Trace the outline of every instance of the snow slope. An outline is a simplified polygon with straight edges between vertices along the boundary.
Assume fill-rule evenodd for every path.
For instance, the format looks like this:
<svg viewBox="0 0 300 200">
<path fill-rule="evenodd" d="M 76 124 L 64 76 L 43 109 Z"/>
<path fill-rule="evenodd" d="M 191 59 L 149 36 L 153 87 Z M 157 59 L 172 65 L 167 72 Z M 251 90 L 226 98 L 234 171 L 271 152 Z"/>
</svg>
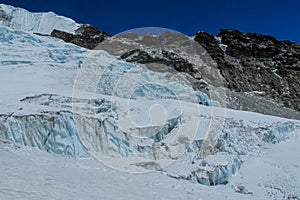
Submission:
<svg viewBox="0 0 300 200">
<path fill-rule="evenodd" d="M 300 122 L 293 120 L 253 113 L 200 105 L 199 102 L 210 105 L 210 100 L 206 94 L 196 92 L 185 82 L 172 78 L 166 73 L 151 72 L 137 65 L 124 62 L 102 51 L 90 51 L 71 44 L 67 44 L 58 39 L 34 35 L 28 29 L 3 23 L 0 28 L 0 170 L 5 173 L 0 173 L 0 199 L 75 199 L 138 199 L 142 196 L 147 199 L 300 199 L 299 184 L 299 160 L 297 156 L 299 146 Z M 13 7 L 6 7 L 5 11 L 17 12 Z"/>
</svg>

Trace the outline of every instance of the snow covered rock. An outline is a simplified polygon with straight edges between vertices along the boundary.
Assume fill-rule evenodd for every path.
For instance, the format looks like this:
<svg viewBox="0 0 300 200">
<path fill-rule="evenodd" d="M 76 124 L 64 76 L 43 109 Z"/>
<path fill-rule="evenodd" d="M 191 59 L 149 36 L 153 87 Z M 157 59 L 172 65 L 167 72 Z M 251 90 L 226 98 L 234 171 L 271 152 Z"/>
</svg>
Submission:
<svg viewBox="0 0 300 200">
<path fill-rule="evenodd" d="M 109 34 L 108 34 L 97 29 L 97 28 L 90 25 L 84 24 L 79 27 L 79 28 L 75 30 L 75 34 L 72 34 L 65 31 L 55 29 L 51 32 L 51 36 L 54 37 L 64 40 L 66 42 L 72 43 L 85 48 L 89 49 L 93 49 L 101 43 L 105 38 L 109 37 Z"/>
<path fill-rule="evenodd" d="M 271 36 L 253 33 L 243 33 L 237 30 L 221 30 L 219 34 L 215 37 L 205 32 L 198 32 L 195 37 L 195 41 L 202 45 L 217 63 L 222 75 L 226 80 L 224 85 L 232 91 L 237 93 L 228 93 L 228 95 L 239 99 L 238 105 L 228 103 L 228 108 L 239 109 L 252 111 L 279 116 L 284 116 L 290 118 L 300 119 L 299 85 L 297 81 L 299 78 L 299 59 L 300 51 L 299 44 L 288 41 L 280 41 Z M 245 97 L 242 93 L 246 93 L 250 92 L 252 95 Z M 219 46 L 226 46 L 226 51 L 223 51 Z M 272 103 L 272 106 L 267 106 Z"/>
</svg>

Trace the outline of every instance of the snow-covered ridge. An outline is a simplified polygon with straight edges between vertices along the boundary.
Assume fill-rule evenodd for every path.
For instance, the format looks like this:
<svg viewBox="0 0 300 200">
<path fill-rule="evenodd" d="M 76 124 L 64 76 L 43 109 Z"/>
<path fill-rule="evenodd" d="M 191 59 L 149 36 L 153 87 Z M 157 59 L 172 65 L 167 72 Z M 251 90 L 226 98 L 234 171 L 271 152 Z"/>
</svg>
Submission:
<svg viewBox="0 0 300 200">
<path fill-rule="evenodd" d="M 52 30 L 56 29 L 71 33 L 74 33 L 75 30 L 81 26 L 73 20 L 56 14 L 52 12 L 40 13 L 32 13 L 24 9 L 20 8 L 15 8 L 15 7 L 3 4 L 0 4 L 0 24 L 5 25 L 11 28 L 16 30 L 34 32 L 44 34 L 51 34 Z"/>
</svg>

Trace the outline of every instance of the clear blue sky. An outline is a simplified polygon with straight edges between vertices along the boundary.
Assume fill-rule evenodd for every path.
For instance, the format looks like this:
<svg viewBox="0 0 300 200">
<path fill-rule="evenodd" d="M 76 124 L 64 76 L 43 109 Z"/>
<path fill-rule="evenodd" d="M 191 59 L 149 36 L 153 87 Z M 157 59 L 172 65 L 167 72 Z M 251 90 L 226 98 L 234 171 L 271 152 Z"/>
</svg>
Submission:
<svg viewBox="0 0 300 200">
<path fill-rule="evenodd" d="M 169 28 L 183 33 L 189 35 L 194 35 L 199 30 L 203 30 L 216 35 L 220 29 L 237 29 L 243 32 L 252 32 L 261 33 L 274 36 L 279 39 L 284 40 L 289 40 L 300 43 L 300 0 L 208 0 L 204 1 L 200 0 L 196 1 L 188 0 L 174 1 L 154 0 L 141 1 L 117 0 L 87 0 L 83 1 L 73 0 L 0 0 L 1 3 L 9 4 L 15 6 L 22 7 L 30 11 L 53 11 L 57 13 L 71 18 L 78 22 L 91 24 L 108 33 L 115 34 L 130 29 L 149 26 Z"/>
</svg>

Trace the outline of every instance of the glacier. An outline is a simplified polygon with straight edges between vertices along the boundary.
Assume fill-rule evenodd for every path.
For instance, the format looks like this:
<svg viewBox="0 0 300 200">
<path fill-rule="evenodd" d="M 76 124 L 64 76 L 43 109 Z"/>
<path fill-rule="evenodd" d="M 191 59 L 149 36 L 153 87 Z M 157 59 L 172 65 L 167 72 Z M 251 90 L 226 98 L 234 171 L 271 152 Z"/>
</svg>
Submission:
<svg viewBox="0 0 300 200">
<path fill-rule="evenodd" d="M 182 116 L 179 111 L 174 113 L 175 108 L 179 108 L 182 100 L 209 105 L 210 101 L 206 93 L 196 92 L 184 82 L 177 82 L 168 80 L 165 75 L 148 71 L 136 65 L 119 60 L 103 51 L 89 51 L 71 44 L 63 43 L 57 39 L 34 35 L 29 33 L 11 29 L 5 26 L 0 26 L 0 30 L 3 34 L 1 39 L 2 43 L 1 52 L 5 52 L 1 62 L 1 97 L 2 113 L 7 113 L 2 116 L 2 123 L 1 138 L 12 140 L 19 144 L 35 147 L 54 153 L 79 157 L 88 155 L 91 150 L 97 149 L 96 153 L 107 155 L 128 156 L 132 154 L 147 158 L 152 158 L 156 157 L 173 159 L 171 153 L 165 150 L 166 146 L 162 141 L 179 126 Z M 125 104 L 129 100 L 134 109 L 142 111 L 148 109 L 154 104 L 159 104 L 170 108 L 166 120 L 145 126 L 119 127 L 115 124 L 128 122 L 116 122 L 115 117 L 126 119 L 127 115 L 122 116 L 117 112 L 107 111 L 112 109 L 111 105 L 122 102 L 123 106 L 118 109 L 127 109 Z M 96 93 L 99 97 L 94 102 L 105 102 L 106 108 L 99 108 L 94 106 L 101 106 L 88 99 L 77 100 L 74 96 L 74 82 L 81 79 L 75 76 L 80 72 L 95 66 L 101 74 L 98 81 Z M 86 138 L 78 136 L 88 132 L 91 136 L 104 135 L 100 142 L 102 147 L 94 146 L 88 151 L 81 141 Z M 75 129 L 74 121 L 81 120 L 86 122 L 82 130 Z M 130 138 L 130 134 L 136 135 L 149 136 L 141 142 Z M 78 104 L 85 104 L 90 109 L 81 109 L 74 112 L 74 106 Z M 160 143 L 161 152 L 155 152 L 155 143 Z M 144 117 L 137 114 L 135 118 L 149 118 L 148 113 L 144 112 Z M 149 106 L 145 108 L 145 100 L 149 100 Z M 94 124 L 101 129 L 95 131 Z M 84 115 L 74 120 L 74 116 Z M 7 86 L 11 79 L 16 80 Z M 20 75 L 19 80 L 13 77 Z M 167 102 L 160 102 L 156 100 L 164 100 Z M 88 120 L 92 120 L 89 127 Z M 104 152 L 107 148 L 111 151 Z M 136 105 L 140 105 L 139 109 Z"/>
<path fill-rule="evenodd" d="M 297 179 L 289 186 L 276 184 L 276 180 L 281 178 L 280 184 L 286 183 L 291 173 L 298 177 L 299 165 L 293 163 L 293 158 L 285 163 L 291 163 L 287 168 L 281 157 L 275 164 L 268 157 L 276 159 L 280 151 L 287 150 L 292 151 L 282 155 L 296 155 L 287 144 L 297 148 L 300 131 L 300 121 L 248 112 L 239 111 L 218 107 L 218 102 L 213 102 L 207 93 L 194 91 L 190 85 L 167 74 L 147 70 L 142 66 L 126 62 L 101 50 L 87 50 L 74 45 L 65 43 L 58 39 L 33 34 L 33 32 L 48 33 L 55 27 L 71 32 L 79 26 L 74 21 L 49 13 L 33 13 L 1 4 L 0 9 L 0 92 L 0 169 L 6 172 L 0 174 L 0 180 L 8 180 L 0 183 L 0 198 L 8 199 L 7 190 L 18 197 L 18 192 L 12 190 L 19 184 L 8 178 L 14 173 L 20 173 L 21 168 L 9 166 L 19 166 L 18 160 L 42 174 L 39 168 L 44 167 L 51 177 L 56 177 L 55 184 L 62 186 L 58 177 L 69 179 L 62 174 L 75 175 L 77 171 L 88 176 L 87 180 L 73 176 L 77 185 L 72 185 L 83 199 L 80 181 L 86 184 L 95 192 L 97 187 L 110 178 L 122 188 L 126 186 L 135 188 L 134 181 L 141 183 L 142 187 L 138 193 L 146 193 L 150 196 L 149 187 L 155 188 L 161 196 L 166 195 L 167 199 L 174 198 L 173 193 L 183 198 L 198 199 L 203 195 L 217 199 L 223 198 L 223 193 L 239 199 L 263 199 L 267 196 L 260 191 L 277 191 L 279 196 L 300 198 Z M 258 183 L 250 178 L 259 176 L 246 166 L 259 165 L 264 166 L 264 174 L 270 169 L 287 170 Z M 97 191 L 109 198 L 115 188 L 111 188 L 107 191 Z M 26 179 L 26 174 L 21 174 L 15 180 Z M 34 179 L 38 179 L 32 171 L 27 171 Z M 274 149 L 278 154 L 265 153 Z M 73 195 L 67 189 L 68 198 Z M 41 186 L 33 184 L 39 191 Z M 25 159 L 27 155 L 33 163 Z M 245 183 L 246 178 L 249 182 L 246 188 Z M 86 183 L 94 179 L 93 184 Z M 141 172 L 143 176 L 134 175 Z M 130 196 L 126 187 L 126 195 Z M 50 167 L 54 167 L 55 174 Z"/>
</svg>

